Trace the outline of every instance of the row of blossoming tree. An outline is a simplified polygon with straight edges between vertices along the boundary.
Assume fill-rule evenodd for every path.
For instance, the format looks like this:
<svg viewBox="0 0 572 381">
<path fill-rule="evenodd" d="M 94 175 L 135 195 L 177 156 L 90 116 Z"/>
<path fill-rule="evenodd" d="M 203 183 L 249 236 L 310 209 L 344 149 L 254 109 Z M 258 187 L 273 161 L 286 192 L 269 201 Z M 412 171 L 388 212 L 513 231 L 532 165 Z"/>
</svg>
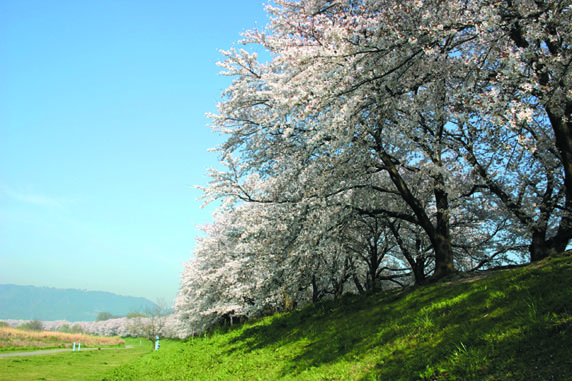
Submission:
<svg viewBox="0 0 572 381">
<path fill-rule="evenodd" d="M 572 16 L 571 1 L 541 0 L 276 0 L 267 9 L 271 21 L 265 29 L 246 32 L 241 43 L 255 48 L 224 51 L 223 73 L 233 78 L 213 119 L 214 129 L 228 136 L 218 149 L 224 169 L 211 171 L 212 182 L 205 189 L 206 200 L 224 200 L 212 223 L 205 227 L 193 257 L 184 270 L 177 306 L 178 315 L 199 331 L 220 322 L 287 308 L 348 292 L 373 292 L 388 283 L 404 285 L 446 276 L 458 270 L 469 271 L 521 260 L 535 261 L 564 250 L 572 237 L 572 73 Z M 263 60 L 256 54 L 264 50 Z"/>
<path fill-rule="evenodd" d="M 106 320 L 98 321 L 89 321 L 71 322 L 64 320 L 49 321 L 4 319 L 1 322 L 9 326 L 27 328 L 32 323 L 39 327 L 39 330 L 56 331 L 67 333 L 83 333 L 92 335 L 105 336 L 138 337 L 146 339 L 154 342 L 157 336 L 163 337 L 182 338 L 188 336 L 187 329 L 181 322 L 175 314 L 162 314 L 161 315 L 129 317 L 114 317 Z"/>
</svg>

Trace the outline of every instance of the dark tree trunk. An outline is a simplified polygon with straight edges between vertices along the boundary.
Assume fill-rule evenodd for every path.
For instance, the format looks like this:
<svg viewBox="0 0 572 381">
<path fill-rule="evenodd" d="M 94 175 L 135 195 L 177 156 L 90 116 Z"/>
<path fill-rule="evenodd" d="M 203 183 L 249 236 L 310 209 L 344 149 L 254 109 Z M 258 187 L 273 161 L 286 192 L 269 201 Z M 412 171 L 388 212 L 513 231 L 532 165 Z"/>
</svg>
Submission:
<svg viewBox="0 0 572 381">
<path fill-rule="evenodd" d="M 532 262 L 538 261 L 548 257 L 565 251 L 568 243 L 570 239 L 558 239 L 561 237 L 557 236 L 550 240 L 545 240 L 545 232 L 534 232 L 529 246 L 530 260 Z"/>
<path fill-rule="evenodd" d="M 433 184 L 436 201 L 437 211 L 437 223 L 435 227 L 432 222 L 421 203 L 413 194 L 395 166 L 391 157 L 384 152 L 380 152 L 384 164 L 389 175 L 401 196 L 413 211 L 417 218 L 419 226 L 426 232 L 433 247 L 435 255 L 435 270 L 432 278 L 439 279 L 455 271 L 449 225 L 448 195 L 444 189 L 443 178 L 439 175 L 434 177 L 435 183 Z"/>
<path fill-rule="evenodd" d="M 419 284 L 425 281 L 426 278 L 425 273 L 425 263 L 423 259 L 422 260 L 414 261 L 412 267 L 413 272 L 416 285 L 417 284 Z"/>
<path fill-rule="evenodd" d="M 341 298 L 343 295 L 343 291 L 344 287 L 343 282 L 335 282 L 334 285 L 334 299 L 337 300 L 341 299 Z"/>
<path fill-rule="evenodd" d="M 555 136 L 555 144 L 560 153 L 565 177 L 566 196 L 567 200 L 572 200 L 572 120 L 572 102 L 568 102 L 564 105 L 562 105 L 563 110 L 559 113 L 552 107 L 545 107 L 550 120 Z"/>
<path fill-rule="evenodd" d="M 358 290 L 359 295 L 360 294 L 364 294 L 366 292 L 358 278 L 357 275 L 354 274 L 352 277 L 355 285 Z"/>
<path fill-rule="evenodd" d="M 436 234 L 432 241 L 434 247 L 435 259 L 435 268 L 434 273 L 432 277 L 435 279 L 439 279 L 454 272 L 455 271 L 454 266 L 453 258 L 452 247 L 450 239 L 447 234 Z"/>
<path fill-rule="evenodd" d="M 448 201 L 448 196 L 444 189 L 444 181 L 442 176 L 438 175 L 435 179 L 435 188 L 434 192 L 437 206 L 437 222 L 434 237 L 430 237 L 434 248 L 435 258 L 435 268 L 433 277 L 437 279 L 441 278 L 455 271 L 450 231 L 450 223 L 449 219 L 450 215 Z"/>
<path fill-rule="evenodd" d="M 414 277 L 415 283 L 419 284 L 425 281 L 426 278 L 425 273 L 425 256 L 418 256 L 416 260 L 413 256 L 408 248 L 405 244 L 401 235 L 399 232 L 400 227 L 396 226 L 395 221 L 388 221 L 389 227 L 394 237 L 395 238 L 402 253 L 408 262 L 412 270 Z M 421 250 L 421 240 L 417 236 L 416 243 L 416 251 L 418 254 Z"/>
<path fill-rule="evenodd" d="M 375 292 L 381 289 L 381 283 L 377 278 L 377 272 L 379 265 L 379 263 L 373 258 L 371 258 L 372 262 L 369 267 L 369 273 L 367 277 L 367 292 Z"/>
<path fill-rule="evenodd" d="M 526 59 L 527 64 L 535 72 L 540 89 L 549 89 L 550 93 L 545 90 L 540 90 L 535 94 L 544 105 L 548 117 L 555 136 L 555 145 L 559 152 L 564 174 L 564 182 L 566 194 L 565 211 L 560 224 L 557 235 L 550 240 L 546 240 L 546 232 L 534 232 L 529 248 L 531 261 L 536 261 L 564 251 L 572 238 L 572 104 L 564 95 L 569 89 L 564 79 L 569 68 L 567 68 L 562 72 L 550 72 L 542 61 L 545 53 L 538 51 Z M 556 36 L 557 32 L 549 23 L 543 24 L 545 34 L 544 41 L 552 57 L 560 57 L 565 61 L 570 61 L 566 57 L 569 53 L 569 46 L 565 42 L 549 38 L 549 36 Z M 520 48 L 527 48 L 534 43 L 539 46 L 538 41 L 528 41 L 529 36 L 525 34 L 519 24 L 519 20 L 512 21 L 510 36 L 514 44 Z M 550 8 L 553 11 L 563 15 L 566 9 L 564 5 L 558 5 Z M 544 2 L 536 2 L 539 10 L 545 13 L 549 9 Z M 509 8 L 516 8 L 510 1 Z M 519 16 L 519 12 L 514 12 L 510 14 Z M 559 92 L 561 96 L 556 96 Z"/>
<path fill-rule="evenodd" d="M 312 278 L 312 301 L 313 303 L 317 303 L 320 299 L 320 295 L 318 287 L 317 282 L 315 275 L 313 275 Z"/>
</svg>

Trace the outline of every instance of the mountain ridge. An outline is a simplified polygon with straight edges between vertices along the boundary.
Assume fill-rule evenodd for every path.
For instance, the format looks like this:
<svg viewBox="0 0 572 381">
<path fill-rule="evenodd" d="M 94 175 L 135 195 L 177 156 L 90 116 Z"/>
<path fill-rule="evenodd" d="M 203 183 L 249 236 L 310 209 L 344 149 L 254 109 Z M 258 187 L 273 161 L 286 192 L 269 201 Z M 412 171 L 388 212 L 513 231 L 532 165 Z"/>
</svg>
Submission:
<svg viewBox="0 0 572 381">
<path fill-rule="evenodd" d="M 153 302 L 145 298 L 120 295 L 105 291 L 93 291 L 68 288 L 64 289 L 50 287 L 26 286 L 11 284 L 0 284 L 0 319 L 30 320 L 37 319 L 44 321 L 59 320 L 66 320 L 71 322 L 80 321 L 94 321 L 100 312 L 108 312 L 114 315 L 122 316 L 128 313 L 140 311 L 155 306 Z"/>
</svg>

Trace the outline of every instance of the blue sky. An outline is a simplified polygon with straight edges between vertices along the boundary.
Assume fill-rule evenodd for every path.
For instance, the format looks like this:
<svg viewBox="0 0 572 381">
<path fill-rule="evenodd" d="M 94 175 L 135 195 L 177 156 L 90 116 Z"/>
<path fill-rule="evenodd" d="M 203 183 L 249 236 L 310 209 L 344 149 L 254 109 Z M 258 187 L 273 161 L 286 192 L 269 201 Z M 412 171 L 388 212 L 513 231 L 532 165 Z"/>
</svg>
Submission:
<svg viewBox="0 0 572 381">
<path fill-rule="evenodd" d="M 222 138 L 211 131 L 205 113 L 216 111 L 216 104 L 230 80 L 220 75 L 216 62 L 222 59 L 219 49 L 230 49 L 246 29 L 265 26 L 267 20 L 262 1 L 132 0 L 28 0 L 22 1 L 0 0 L 0 283 L 109 291 L 120 294 L 172 301 L 178 289 L 183 264 L 190 258 L 198 226 L 210 221 L 214 207 L 201 209 L 200 192 L 192 187 L 208 183 L 206 168 L 217 166 L 217 154 L 206 150 L 222 142 Z"/>
</svg>

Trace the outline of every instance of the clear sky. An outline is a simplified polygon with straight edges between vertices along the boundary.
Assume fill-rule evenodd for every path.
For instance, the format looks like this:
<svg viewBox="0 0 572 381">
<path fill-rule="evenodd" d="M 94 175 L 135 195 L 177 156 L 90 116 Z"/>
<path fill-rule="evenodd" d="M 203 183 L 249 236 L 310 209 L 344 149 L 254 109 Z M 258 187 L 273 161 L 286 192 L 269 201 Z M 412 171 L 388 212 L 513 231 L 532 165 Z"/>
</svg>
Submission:
<svg viewBox="0 0 572 381">
<path fill-rule="evenodd" d="M 217 154 L 206 150 L 218 145 L 223 139 L 211 131 L 205 113 L 215 111 L 222 92 L 231 80 L 220 75 L 216 62 L 222 59 L 219 49 L 230 49 L 245 30 L 266 25 L 267 19 L 262 0 L 224 0 L 210 1 L 188 0 L 50 0 L 0 1 L 0 283 L 108 291 L 124 295 L 171 300 L 176 296 L 183 264 L 191 257 L 198 226 L 210 221 L 214 207 L 202 209 L 201 192 L 192 187 L 208 183 L 206 168 L 217 166 Z"/>
</svg>

